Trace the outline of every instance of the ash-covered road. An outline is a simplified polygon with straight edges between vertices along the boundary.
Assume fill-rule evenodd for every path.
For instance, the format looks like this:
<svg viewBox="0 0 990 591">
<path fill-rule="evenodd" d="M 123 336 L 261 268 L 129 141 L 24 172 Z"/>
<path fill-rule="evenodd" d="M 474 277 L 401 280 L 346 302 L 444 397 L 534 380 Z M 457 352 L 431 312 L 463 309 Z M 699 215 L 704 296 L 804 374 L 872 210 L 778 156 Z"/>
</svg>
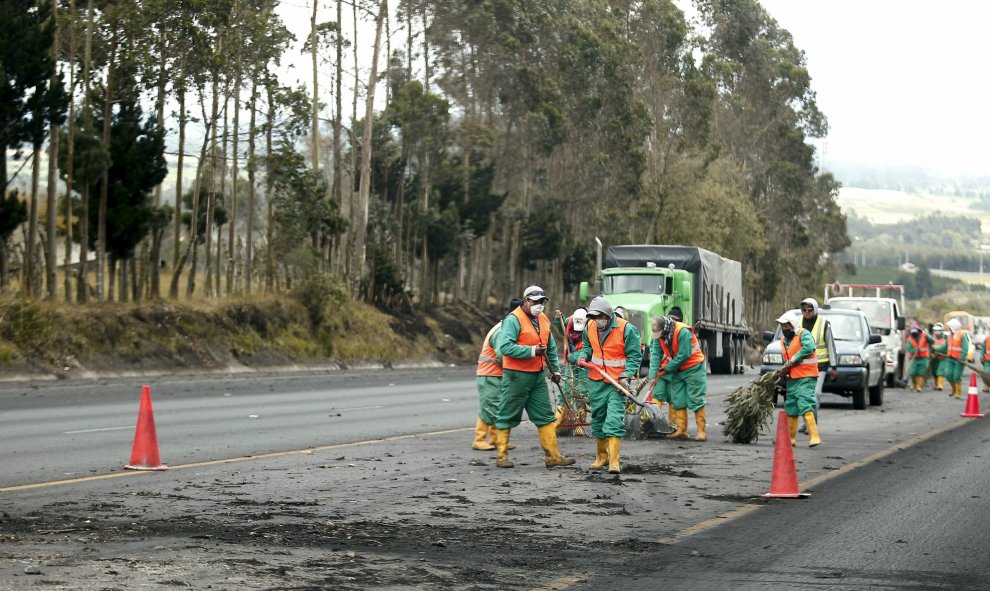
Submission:
<svg viewBox="0 0 990 591">
<path fill-rule="evenodd" d="M 812 485 L 812 498 L 802 501 L 764 501 L 757 497 L 769 488 L 773 450 L 771 436 L 747 446 L 724 443 L 716 423 L 707 442 L 624 441 L 622 476 L 590 474 L 584 468 L 594 457 L 594 444 L 585 438 L 562 438 L 562 451 L 579 459 L 575 468 L 545 470 L 533 426 L 525 424 L 513 432 L 515 470 L 496 470 L 493 453 L 470 450 L 476 398 L 469 369 L 426 370 L 161 378 L 151 382 L 162 460 L 174 469 L 156 473 L 123 473 L 118 467 L 128 459 L 141 381 L 121 380 L 3 384 L 0 411 L 0 589 L 169 589 L 179 587 L 223 589 L 581 589 L 654 588 L 656 579 L 688 589 L 737 589 L 740 581 L 770 588 L 847 588 L 873 559 L 902 572 L 933 547 L 958 548 L 970 542 L 958 519 L 932 511 L 934 499 L 942 498 L 962 516 L 980 503 L 963 492 L 985 484 L 966 475 L 988 472 L 977 446 L 987 438 L 983 421 L 958 428 L 963 403 L 937 393 L 888 390 L 885 406 L 857 412 L 838 397 L 821 412 L 822 447 L 811 450 L 801 438 L 795 451 L 800 481 Z M 983 566 L 930 560 L 927 581 L 967 590 Z M 877 524 L 892 523 L 917 506 L 917 519 L 933 516 L 922 543 L 898 543 L 896 527 L 877 533 Z M 710 424 L 721 421 L 725 395 L 752 376 L 712 376 L 709 384 Z M 873 475 L 893 466 L 920 484 L 902 489 Z M 927 437 L 908 452 L 895 450 Z M 826 554 L 813 565 L 808 556 Z"/>
</svg>

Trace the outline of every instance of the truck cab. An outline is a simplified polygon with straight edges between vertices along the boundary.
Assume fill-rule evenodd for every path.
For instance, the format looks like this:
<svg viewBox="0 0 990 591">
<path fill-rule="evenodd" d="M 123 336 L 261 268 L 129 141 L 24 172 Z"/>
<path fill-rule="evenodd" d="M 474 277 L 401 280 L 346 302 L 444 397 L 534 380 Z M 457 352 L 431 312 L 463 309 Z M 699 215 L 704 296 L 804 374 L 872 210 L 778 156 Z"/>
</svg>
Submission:
<svg viewBox="0 0 990 591">
<path fill-rule="evenodd" d="M 905 343 L 906 334 L 905 305 L 903 286 L 897 285 L 845 285 L 837 289 L 833 286 L 826 287 L 825 304 L 832 308 L 862 311 L 866 317 L 872 332 L 881 336 L 881 342 L 884 351 L 885 371 L 888 388 L 906 380 Z M 844 290 L 848 295 L 831 296 L 833 290 L 840 293 Z M 874 295 L 852 295 L 856 290 Z"/>
</svg>

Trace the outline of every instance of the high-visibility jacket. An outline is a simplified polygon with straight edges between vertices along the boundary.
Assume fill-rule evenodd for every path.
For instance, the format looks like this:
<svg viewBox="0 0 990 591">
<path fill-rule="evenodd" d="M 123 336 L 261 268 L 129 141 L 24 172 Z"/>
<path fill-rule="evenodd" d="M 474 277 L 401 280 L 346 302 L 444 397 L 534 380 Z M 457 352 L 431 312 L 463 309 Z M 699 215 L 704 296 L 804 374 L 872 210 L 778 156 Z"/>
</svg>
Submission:
<svg viewBox="0 0 990 591">
<path fill-rule="evenodd" d="M 946 339 L 943 335 L 942 337 L 936 337 L 933 342 L 931 347 L 934 352 L 938 353 L 942 348 L 942 347 L 946 345 Z"/>
<path fill-rule="evenodd" d="M 671 345 L 669 349 L 666 341 L 659 339 L 661 347 L 666 357 L 673 359 L 677 356 L 679 349 L 679 337 L 682 330 L 687 330 L 691 335 L 691 353 L 687 360 L 679 367 L 677 371 L 682 371 L 697 366 L 705 361 L 705 357 L 701 350 L 699 341 L 690 326 L 680 322 L 676 322 L 672 332 Z"/>
<path fill-rule="evenodd" d="M 908 340 L 915 351 L 914 356 L 917 358 L 925 358 L 929 357 L 929 349 L 927 337 L 925 334 L 920 334 L 918 340 L 909 335 Z"/>
<path fill-rule="evenodd" d="M 984 353 L 982 358 L 983 362 L 990 362 L 990 346 L 989 348 L 985 342 L 983 346 L 984 350 Z"/>
<path fill-rule="evenodd" d="M 596 323 L 590 321 L 587 326 L 588 336 L 592 351 L 591 363 L 604 368 L 606 373 L 614 379 L 618 380 L 626 368 L 625 333 L 627 321 L 621 318 L 616 318 L 616 324 L 607 336 L 604 343 L 601 342 L 598 328 Z M 591 380 L 600 381 L 604 379 L 598 372 L 590 371 L 588 376 Z"/>
<path fill-rule="evenodd" d="M 817 378 L 819 374 L 817 355 L 813 353 L 803 358 L 799 363 L 791 368 L 789 374 L 791 379 L 806 378 Z M 800 336 L 805 331 L 802 327 L 795 330 L 795 336 L 791 338 L 789 345 L 785 346 L 782 338 L 781 343 L 781 349 L 784 361 L 786 362 L 798 355 L 802 348 Z"/>
<path fill-rule="evenodd" d="M 537 318 L 539 327 L 538 331 L 533 325 L 531 318 L 521 307 L 517 307 L 511 314 L 519 321 L 520 329 L 517 344 L 525 346 L 548 345 L 551 332 L 550 319 L 542 312 Z M 530 358 L 515 358 L 504 354 L 503 359 L 503 369 L 535 373 L 543 370 L 546 356 L 537 356 Z"/>
<path fill-rule="evenodd" d="M 962 349 L 963 333 L 960 331 L 949 335 L 948 342 L 947 355 L 949 358 L 957 360 L 961 358 L 966 359 L 962 354 Z"/>
<path fill-rule="evenodd" d="M 824 338 L 826 325 L 827 321 L 819 313 L 816 318 L 811 330 L 812 336 L 814 339 L 816 347 L 816 357 L 819 364 L 830 364 L 830 362 L 827 345 Z"/>
<path fill-rule="evenodd" d="M 487 377 L 501 377 L 503 373 L 502 367 L 498 360 L 497 354 L 491 341 L 492 336 L 501 329 L 501 321 L 490 329 L 484 340 L 483 345 L 478 361 L 476 376 Z"/>
</svg>

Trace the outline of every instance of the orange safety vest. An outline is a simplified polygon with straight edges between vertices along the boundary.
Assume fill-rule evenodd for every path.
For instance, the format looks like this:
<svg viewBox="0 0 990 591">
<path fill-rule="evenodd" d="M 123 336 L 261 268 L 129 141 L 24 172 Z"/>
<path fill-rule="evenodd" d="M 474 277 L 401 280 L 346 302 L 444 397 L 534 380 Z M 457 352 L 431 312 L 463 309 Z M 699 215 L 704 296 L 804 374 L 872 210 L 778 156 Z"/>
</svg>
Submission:
<svg viewBox="0 0 990 591">
<path fill-rule="evenodd" d="M 688 359 L 681 366 L 677 371 L 682 371 L 697 366 L 705 361 L 705 357 L 701 350 L 697 337 L 689 325 L 676 321 L 671 341 L 672 349 L 668 349 L 667 344 L 663 339 L 659 340 L 662 350 L 668 359 L 674 359 L 678 353 L 678 349 L 679 337 L 681 330 L 688 330 L 691 334 L 691 353 Z"/>
<path fill-rule="evenodd" d="M 917 340 L 910 336 L 908 338 L 909 342 L 915 350 L 915 358 L 925 358 L 929 357 L 929 350 L 927 338 L 923 335 L 919 335 L 920 339 L 920 344 Z"/>
<path fill-rule="evenodd" d="M 955 333 L 949 336 L 948 343 L 947 354 L 950 359 L 960 359 L 962 355 L 962 331 Z"/>
<path fill-rule="evenodd" d="M 516 317 L 519 322 L 520 328 L 517 344 L 525 346 L 548 345 L 551 330 L 550 319 L 542 313 L 538 316 L 539 332 L 533 325 L 530 316 L 520 307 L 518 307 L 510 314 Z M 543 370 L 546 356 L 538 356 L 530 358 L 514 358 L 503 354 L 503 369 L 535 373 Z"/>
<path fill-rule="evenodd" d="M 502 366 L 499 364 L 496 352 L 490 341 L 492 336 L 501 326 L 501 322 L 491 328 L 484 339 L 483 346 L 478 361 L 476 376 L 485 377 L 501 377 L 503 373 Z"/>
<path fill-rule="evenodd" d="M 588 337 L 592 351 L 591 363 L 604 368 L 606 373 L 614 379 L 618 380 L 626 367 L 626 358 L 624 333 L 627 321 L 621 318 L 617 318 L 617 326 L 610 331 L 603 344 L 600 339 L 597 324 L 592 322 L 587 325 Z M 591 380 L 600 381 L 605 380 L 598 372 L 589 371 L 588 376 Z"/>
<path fill-rule="evenodd" d="M 990 348 L 985 342 L 983 346 L 984 348 L 983 361 L 986 362 L 990 362 Z"/>
<path fill-rule="evenodd" d="M 790 369 L 790 378 L 794 379 L 803 378 L 817 378 L 819 374 L 818 363 L 815 352 L 813 352 L 802 359 L 800 363 Z M 797 355 L 802 348 L 800 336 L 806 330 L 802 328 L 798 328 L 789 345 L 785 347 L 781 338 L 781 349 L 784 361 L 786 362 Z"/>
</svg>

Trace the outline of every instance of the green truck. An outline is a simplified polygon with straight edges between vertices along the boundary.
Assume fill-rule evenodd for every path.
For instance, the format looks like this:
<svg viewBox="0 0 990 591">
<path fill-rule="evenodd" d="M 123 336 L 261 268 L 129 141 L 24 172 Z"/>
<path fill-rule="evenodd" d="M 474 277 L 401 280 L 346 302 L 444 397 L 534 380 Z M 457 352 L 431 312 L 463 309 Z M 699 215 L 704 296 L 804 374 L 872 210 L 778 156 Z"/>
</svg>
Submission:
<svg viewBox="0 0 990 591">
<path fill-rule="evenodd" d="M 651 338 L 650 319 L 659 315 L 669 315 L 672 309 L 679 308 L 685 323 L 693 327 L 706 358 L 711 373 L 725 374 L 742 373 L 745 365 L 745 344 L 750 331 L 746 323 L 741 264 L 699 247 L 664 245 L 618 245 L 609 247 L 602 265 L 602 243 L 596 238 L 598 249 L 598 276 L 593 287 L 615 308 L 620 306 L 627 311 L 626 319 L 639 329 L 645 345 Z M 580 287 L 582 301 L 588 301 L 592 286 L 584 281 Z M 644 352 L 644 366 L 648 367 L 648 346 Z"/>
</svg>

